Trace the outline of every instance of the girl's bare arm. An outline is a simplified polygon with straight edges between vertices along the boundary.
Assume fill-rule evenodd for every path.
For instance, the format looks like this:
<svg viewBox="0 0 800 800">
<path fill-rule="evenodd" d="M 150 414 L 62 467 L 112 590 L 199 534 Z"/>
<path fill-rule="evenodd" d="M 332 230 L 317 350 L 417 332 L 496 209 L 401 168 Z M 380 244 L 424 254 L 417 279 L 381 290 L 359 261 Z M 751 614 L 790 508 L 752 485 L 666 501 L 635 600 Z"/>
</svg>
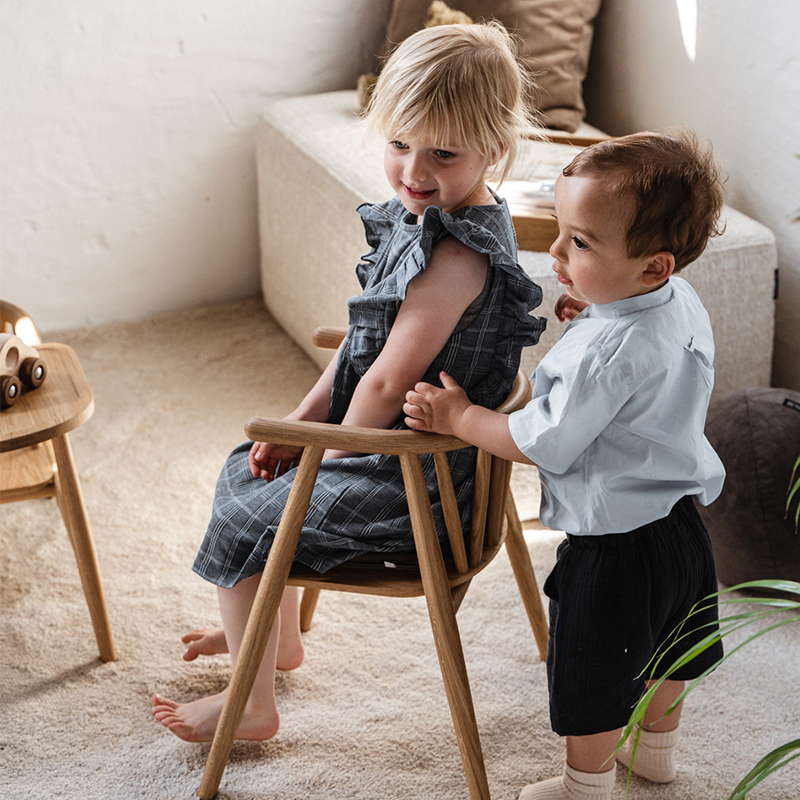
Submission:
<svg viewBox="0 0 800 800">
<path fill-rule="evenodd" d="M 485 283 L 488 267 L 488 257 L 467 247 L 454 238 L 449 237 L 437 243 L 425 271 L 412 280 L 387 340 L 380 354 L 359 383 L 342 424 L 356 426 L 388 428 L 400 417 L 406 392 L 420 380 L 449 338 L 467 307 L 480 293 Z"/>
</svg>

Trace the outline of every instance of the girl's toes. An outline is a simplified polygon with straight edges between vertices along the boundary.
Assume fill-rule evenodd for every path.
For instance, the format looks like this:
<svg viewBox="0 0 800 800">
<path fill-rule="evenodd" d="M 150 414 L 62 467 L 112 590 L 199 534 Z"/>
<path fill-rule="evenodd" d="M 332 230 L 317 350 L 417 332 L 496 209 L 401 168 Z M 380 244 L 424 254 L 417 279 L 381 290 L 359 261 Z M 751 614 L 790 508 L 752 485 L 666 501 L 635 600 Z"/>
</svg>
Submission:
<svg viewBox="0 0 800 800">
<path fill-rule="evenodd" d="M 164 698 L 157 694 L 153 694 L 152 699 L 153 709 L 175 709 L 179 704 L 175 701 Z"/>
</svg>

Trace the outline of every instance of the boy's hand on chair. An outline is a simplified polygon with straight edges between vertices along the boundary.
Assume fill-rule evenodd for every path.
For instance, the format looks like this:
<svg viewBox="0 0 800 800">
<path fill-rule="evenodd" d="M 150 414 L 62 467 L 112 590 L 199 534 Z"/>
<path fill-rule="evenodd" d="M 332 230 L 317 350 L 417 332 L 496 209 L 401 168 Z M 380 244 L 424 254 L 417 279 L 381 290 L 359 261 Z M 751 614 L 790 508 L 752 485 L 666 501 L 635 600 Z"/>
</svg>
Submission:
<svg viewBox="0 0 800 800">
<path fill-rule="evenodd" d="M 457 435 L 456 430 L 460 419 L 466 409 L 472 405 L 463 389 L 446 373 L 441 372 L 440 376 L 444 389 L 438 388 L 426 383 L 418 383 L 413 390 L 407 392 L 403 412 L 407 415 L 405 421 L 410 428 L 421 431 L 428 431 L 442 434 Z"/>
<path fill-rule="evenodd" d="M 302 453 L 302 448 L 286 445 L 279 445 L 262 442 L 254 442 L 248 457 L 248 461 L 251 472 L 255 478 L 262 478 L 269 482 L 282 475 L 298 464 Z"/>
<path fill-rule="evenodd" d="M 583 310 L 590 304 L 576 299 L 564 292 L 558 299 L 555 304 L 554 311 L 560 322 L 571 321 Z"/>
</svg>

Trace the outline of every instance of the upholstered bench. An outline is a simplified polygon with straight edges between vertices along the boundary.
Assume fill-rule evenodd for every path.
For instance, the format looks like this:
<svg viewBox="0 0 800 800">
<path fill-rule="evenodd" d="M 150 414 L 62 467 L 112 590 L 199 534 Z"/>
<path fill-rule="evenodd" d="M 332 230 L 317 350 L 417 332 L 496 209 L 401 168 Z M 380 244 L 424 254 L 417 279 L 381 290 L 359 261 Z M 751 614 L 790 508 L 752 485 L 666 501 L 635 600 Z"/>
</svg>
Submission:
<svg viewBox="0 0 800 800">
<path fill-rule="evenodd" d="M 393 196 L 382 168 L 382 146 L 364 147 L 355 128 L 358 103 L 356 91 L 343 91 L 275 100 L 267 108 L 258 129 L 257 149 L 262 288 L 266 307 L 284 329 L 322 368 L 332 355 L 311 345 L 312 331 L 319 325 L 346 326 L 348 298 L 360 291 L 353 269 L 368 248 L 356 207 L 363 202 L 381 202 Z M 777 259 L 773 234 L 765 227 L 728 207 L 724 208 L 725 234 L 712 240 L 705 254 L 681 274 L 696 288 L 710 315 L 716 342 L 716 396 L 748 387 L 769 385 L 774 321 L 774 290 Z M 544 353 L 556 342 L 564 327 L 551 313 L 561 290 L 547 252 L 519 252 L 519 262 L 544 291 L 543 305 L 535 312 L 548 317 L 548 329 L 537 346 L 524 351 L 523 366 L 530 374 Z M 526 163 L 540 159 L 545 163 L 565 157 L 558 144 L 534 142 L 526 144 Z M 576 133 L 600 133 L 584 125 Z"/>
</svg>

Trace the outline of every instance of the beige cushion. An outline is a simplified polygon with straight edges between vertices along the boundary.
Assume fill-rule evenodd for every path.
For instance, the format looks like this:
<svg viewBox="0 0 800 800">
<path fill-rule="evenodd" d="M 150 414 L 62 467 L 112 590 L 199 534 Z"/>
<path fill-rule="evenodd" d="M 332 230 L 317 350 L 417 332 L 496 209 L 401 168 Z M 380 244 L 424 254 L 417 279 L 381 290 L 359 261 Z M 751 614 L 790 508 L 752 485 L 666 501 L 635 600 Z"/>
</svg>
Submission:
<svg viewBox="0 0 800 800">
<path fill-rule="evenodd" d="M 582 95 L 582 86 L 587 70 L 593 33 L 593 22 L 599 10 L 601 0 L 448 0 L 448 6 L 468 14 L 474 20 L 495 18 L 521 39 L 521 55 L 533 73 L 537 84 L 534 103 L 541 115 L 544 126 L 573 132 L 583 120 L 585 111 Z M 430 0 L 395 0 L 387 31 L 385 52 L 425 25 Z"/>
</svg>

